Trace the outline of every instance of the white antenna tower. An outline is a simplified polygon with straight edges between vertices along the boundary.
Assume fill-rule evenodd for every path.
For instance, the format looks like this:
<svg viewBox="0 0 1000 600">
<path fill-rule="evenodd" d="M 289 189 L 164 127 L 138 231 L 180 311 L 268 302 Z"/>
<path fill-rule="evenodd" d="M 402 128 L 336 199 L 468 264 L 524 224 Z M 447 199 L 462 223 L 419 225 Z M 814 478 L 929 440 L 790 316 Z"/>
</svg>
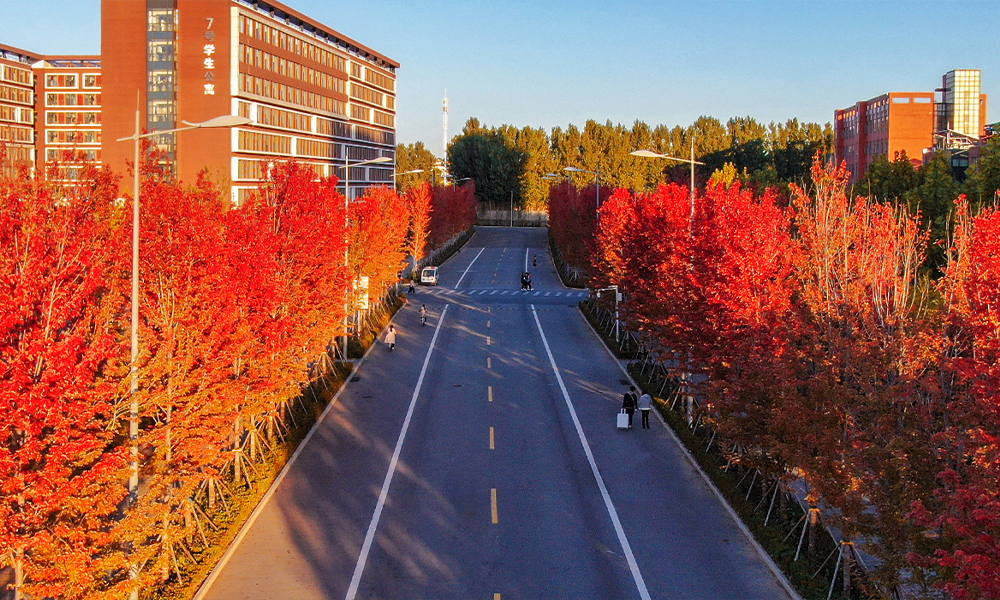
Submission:
<svg viewBox="0 0 1000 600">
<path fill-rule="evenodd" d="M 445 90 L 445 95 L 443 101 L 443 134 L 442 157 L 444 161 L 447 161 L 448 129 L 448 124 L 449 102 L 447 96 L 447 90 Z"/>
</svg>

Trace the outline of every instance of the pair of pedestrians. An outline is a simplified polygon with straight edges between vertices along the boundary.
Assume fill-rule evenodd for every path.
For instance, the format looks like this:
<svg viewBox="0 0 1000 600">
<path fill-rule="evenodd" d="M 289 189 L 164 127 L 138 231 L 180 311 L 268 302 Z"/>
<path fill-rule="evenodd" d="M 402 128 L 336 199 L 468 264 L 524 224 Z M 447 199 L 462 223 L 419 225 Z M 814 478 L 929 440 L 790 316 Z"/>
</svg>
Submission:
<svg viewBox="0 0 1000 600">
<path fill-rule="evenodd" d="M 389 351 L 394 351 L 396 340 L 396 331 L 394 325 L 390 325 L 385 335 L 384 341 L 387 346 Z M 427 311 L 426 306 L 422 304 L 419 310 L 420 321 L 422 326 L 425 326 L 427 321 Z"/>
<path fill-rule="evenodd" d="M 622 408 L 628 416 L 628 428 L 632 428 L 634 412 L 637 408 L 641 413 L 642 419 L 641 418 L 642 428 L 650 428 L 649 423 L 649 414 L 652 408 L 652 398 L 649 394 L 644 392 L 641 396 L 637 396 L 637 391 L 635 386 L 630 386 L 629 391 L 624 394 Z"/>
</svg>

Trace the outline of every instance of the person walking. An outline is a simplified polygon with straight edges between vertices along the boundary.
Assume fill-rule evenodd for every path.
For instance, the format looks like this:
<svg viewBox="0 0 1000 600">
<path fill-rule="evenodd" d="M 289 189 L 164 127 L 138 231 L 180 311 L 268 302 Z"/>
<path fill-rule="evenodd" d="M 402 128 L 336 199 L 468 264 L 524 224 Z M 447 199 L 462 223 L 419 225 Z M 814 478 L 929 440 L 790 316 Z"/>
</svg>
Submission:
<svg viewBox="0 0 1000 600">
<path fill-rule="evenodd" d="M 537 267 L 537 255 L 534 255 L 533 258 L 533 262 L 532 260 L 533 267 Z"/>
<path fill-rule="evenodd" d="M 629 391 L 624 394 L 622 407 L 626 412 L 628 416 L 628 428 L 632 428 L 634 411 L 637 407 L 638 401 L 636 394 L 636 389 L 634 386 L 630 386 Z"/>
<path fill-rule="evenodd" d="M 427 316 L 427 310 L 424 304 L 422 304 L 420 310 L 420 319 L 422 326 L 426 326 Z"/>
<path fill-rule="evenodd" d="M 390 325 L 388 330 L 385 336 L 385 342 L 388 346 L 388 350 L 390 351 L 394 350 L 396 339 L 396 331 L 393 325 Z"/>
<path fill-rule="evenodd" d="M 644 392 L 638 399 L 638 408 L 641 412 L 641 424 L 642 428 L 650 428 L 649 423 L 649 414 L 652 408 L 652 398 L 650 394 Z"/>
</svg>

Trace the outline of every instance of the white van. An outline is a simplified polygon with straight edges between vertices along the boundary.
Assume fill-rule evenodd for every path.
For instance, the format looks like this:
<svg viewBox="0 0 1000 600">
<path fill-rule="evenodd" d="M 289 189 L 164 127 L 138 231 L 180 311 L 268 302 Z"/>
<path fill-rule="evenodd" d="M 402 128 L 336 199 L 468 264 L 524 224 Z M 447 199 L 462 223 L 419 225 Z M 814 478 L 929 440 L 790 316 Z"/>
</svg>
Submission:
<svg viewBox="0 0 1000 600">
<path fill-rule="evenodd" d="M 430 267 L 426 267 L 421 271 L 420 282 L 421 284 L 432 285 L 437 285 L 438 281 L 438 277 L 437 272 L 439 268 L 432 266 Z"/>
</svg>

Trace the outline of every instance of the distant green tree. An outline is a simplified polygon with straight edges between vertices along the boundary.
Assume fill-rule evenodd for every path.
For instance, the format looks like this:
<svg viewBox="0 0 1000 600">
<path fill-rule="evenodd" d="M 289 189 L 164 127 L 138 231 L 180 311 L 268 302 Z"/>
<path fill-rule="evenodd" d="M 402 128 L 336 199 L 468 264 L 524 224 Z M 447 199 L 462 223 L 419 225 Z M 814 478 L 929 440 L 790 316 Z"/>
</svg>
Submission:
<svg viewBox="0 0 1000 600">
<path fill-rule="evenodd" d="M 768 149 L 773 166 L 782 181 L 804 184 L 809 180 L 811 171 L 813 157 L 818 153 L 825 156 L 831 152 L 833 143 L 832 129 L 828 123 L 824 128 L 815 123 L 799 123 L 798 119 L 793 118 L 782 124 L 770 123 L 768 134 Z"/>
<path fill-rule="evenodd" d="M 965 192 L 975 208 L 987 205 L 996 205 L 1000 200 L 1000 150 L 1000 136 L 995 136 L 982 148 L 979 160 L 970 166 L 966 173 Z"/>
<path fill-rule="evenodd" d="M 421 184 L 432 180 L 434 166 L 437 159 L 425 146 L 423 142 L 418 141 L 412 144 L 398 144 L 396 148 L 396 173 L 403 173 L 421 169 L 422 173 L 398 176 L 396 183 L 402 191 L 406 191 Z"/>
<path fill-rule="evenodd" d="M 905 152 L 899 152 L 893 161 L 889 162 L 886 157 L 880 155 L 875 158 L 853 190 L 854 195 L 861 195 L 880 202 L 889 202 L 897 204 L 903 201 L 907 194 L 919 186 L 922 178 Z"/>
<path fill-rule="evenodd" d="M 497 203 L 506 202 L 512 197 L 518 206 L 523 205 L 521 182 L 525 167 L 527 156 L 525 152 L 511 145 L 509 141 L 502 132 L 481 129 L 477 120 L 470 119 L 463 134 L 455 138 L 448 150 L 449 170 L 456 179 L 470 178 L 475 181 L 477 199 L 481 201 Z"/>
</svg>

